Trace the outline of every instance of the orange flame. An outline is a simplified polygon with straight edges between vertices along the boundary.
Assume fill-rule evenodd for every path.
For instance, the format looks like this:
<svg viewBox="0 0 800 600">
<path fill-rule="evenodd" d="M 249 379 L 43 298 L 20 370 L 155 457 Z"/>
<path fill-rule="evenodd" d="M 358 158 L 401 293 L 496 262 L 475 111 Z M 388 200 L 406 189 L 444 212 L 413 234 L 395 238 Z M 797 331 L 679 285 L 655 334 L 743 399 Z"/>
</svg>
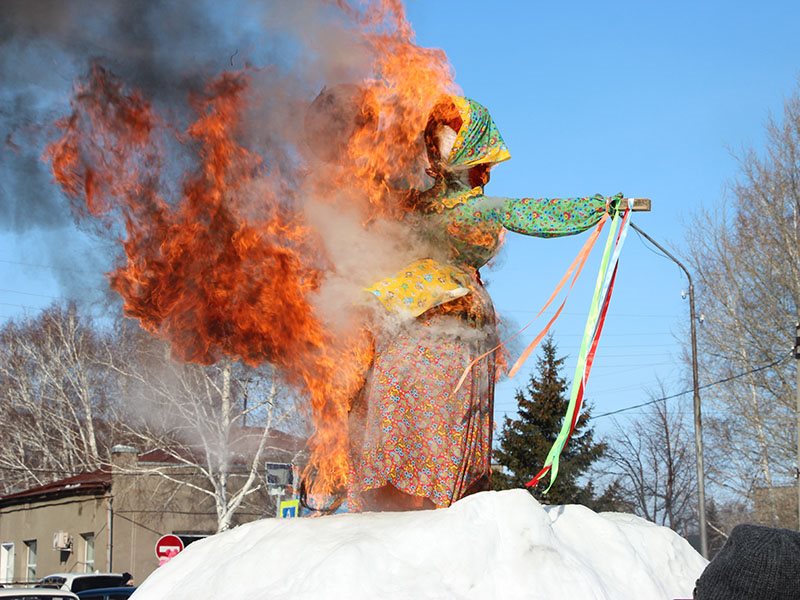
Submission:
<svg viewBox="0 0 800 600">
<path fill-rule="evenodd" d="M 369 201 L 371 216 L 400 216 L 409 208 L 402 202 L 408 189 L 419 189 L 424 183 L 423 173 L 426 165 L 422 134 L 432 108 L 442 95 L 457 91 L 447 57 L 442 50 L 421 48 L 414 43 L 414 33 L 406 17 L 402 3 L 396 0 L 387 0 L 371 7 L 358 19 L 375 51 L 374 78 L 363 83 L 377 107 L 381 125 L 376 133 L 369 126 L 355 132 L 348 145 L 349 167 L 346 172 L 359 186 Z"/>
<path fill-rule="evenodd" d="M 327 494 L 347 485 L 348 459 L 347 415 L 371 359 L 371 339 L 362 326 L 345 339 L 334 335 L 315 311 L 310 298 L 332 268 L 314 231 L 304 221 L 290 184 L 301 172 L 284 174 L 237 141 L 241 137 L 251 75 L 247 72 L 226 72 L 209 83 L 203 94 L 189 99 L 196 119 L 178 139 L 193 156 L 197 167 L 184 176 L 180 194 L 167 193 L 176 164 L 172 131 L 139 92 L 128 90 L 113 74 L 96 64 L 76 87 L 71 115 L 58 123 L 63 135 L 45 150 L 56 180 L 70 199 L 77 215 L 100 221 L 108 232 L 121 237 L 126 259 L 110 275 L 111 286 L 123 297 L 125 314 L 138 319 L 143 327 L 169 341 L 177 358 L 209 364 L 227 355 L 253 364 L 268 360 L 281 369 L 287 379 L 307 395 L 315 427 L 307 473 L 314 473 L 311 493 Z M 348 201 L 365 209 L 365 223 L 376 216 L 402 218 L 407 192 L 423 183 L 424 150 L 420 140 L 429 110 L 442 93 L 453 92 L 452 72 L 442 51 L 418 48 L 400 2 L 390 0 L 359 11 L 345 2 L 339 4 L 374 50 L 374 78 L 360 83 L 380 120 L 363 119 L 346 144 L 347 161 L 333 176 L 317 177 L 322 197 L 349 188 Z"/>
</svg>

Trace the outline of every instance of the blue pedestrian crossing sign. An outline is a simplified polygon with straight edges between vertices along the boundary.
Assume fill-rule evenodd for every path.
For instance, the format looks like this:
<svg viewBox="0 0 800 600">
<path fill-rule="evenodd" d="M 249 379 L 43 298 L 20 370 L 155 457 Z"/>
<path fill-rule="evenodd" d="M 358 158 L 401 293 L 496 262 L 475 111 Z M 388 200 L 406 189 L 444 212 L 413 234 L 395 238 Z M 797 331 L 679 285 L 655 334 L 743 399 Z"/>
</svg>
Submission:
<svg viewBox="0 0 800 600">
<path fill-rule="evenodd" d="M 295 499 L 290 500 L 284 500 L 280 502 L 280 514 L 281 518 L 293 518 L 298 516 L 299 506 L 299 500 Z"/>
</svg>

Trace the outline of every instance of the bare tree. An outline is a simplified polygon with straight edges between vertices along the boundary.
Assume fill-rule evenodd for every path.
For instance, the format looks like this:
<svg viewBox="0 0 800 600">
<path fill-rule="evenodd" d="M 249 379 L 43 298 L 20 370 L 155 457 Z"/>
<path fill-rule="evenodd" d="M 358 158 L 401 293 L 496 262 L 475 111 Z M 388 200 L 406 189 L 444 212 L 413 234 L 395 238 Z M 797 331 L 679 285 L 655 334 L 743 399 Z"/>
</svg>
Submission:
<svg viewBox="0 0 800 600">
<path fill-rule="evenodd" d="M 265 488 L 265 462 L 301 462 L 307 430 L 292 397 L 269 365 L 254 368 L 224 359 L 211 366 L 182 363 L 170 359 L 166 345 L 129 325 L 121 327 L 114 355 L 109 354 L 107 368 L 119 377 L 121 394 L 119 402 L 115 403 L 115 418 L 125 433 L 124 437 L 145 452 L 159 451 L 166 460 L 133 466 L 137 473 L 157 475 L 177 487 L 187 487 L 212 500 L 217 517 L 218 532 L 231 527 L 235 515 L 247 498 L 260 491 L 259 508 L 266 511 L 262 496 Z"/>
<path fill-rule="evenodd" d="M 688 535 L 692 525 L 696 524 L 695 503 L 696 482 L 694 475 L 694 457 L 690 431 L 687 425 L 683 410 L 664 401 L 660 401 L 648 406 L 641 417 L 624 425 L 615 422 L 616 432 L 608 442 L 607 459 L 611 465 L 611 473 L 617 478 L 619 495 L 631 505 L 637 514 L 653 522 L 667 526 L 683 535 Z"/>
<path fill-rule="evenodd" d="M 265 462 L 302 463 L 305 459 L 305 441 L 309 435 L 308 422 L 269 364 L 256 368 L 225 360 L 209 366 L 181 363 L 170 359 L 167 347 L 127 319 L 117 321 L 116 327 L 103 329 L 71 305 L 51 307 L 32 319 L 6 323 L 0 331 L 0 434 L 5 442 L 0 457 L 0 493 L 7 493 L 84 471 L 110 467 L 112 444 L 131 444 L 158 460 L 133 464 L 132 474 L 159 476 L 172 491 L 158 490 L 162 498 L 190 489 L 213 504 L 219 531 L 227 529 L 250 498 L 249 513 L 265 515 L 269 509 L 265 481 Z"/>
<path fill-rule="evenodd" d="M 106 460 L 113 430 L 106 418 L 112 384 L 98 359 L 105 354 L 109 337 L 88 318 L 80 316 L 74 305 L 62 306 L 55 305 L 31 319 L 7 322 L 0 331 L 0 431 L 4 441 L 0 461 L 0 483 L 4 492 L 41 483 L 80 471 L 96 469 Z"/>
<path fill-rule="evenodd" d="M 795 424 L 795 363 L 787 359 L 800 306 L 800 94 L 787 100 L 782 121 L 769 121 L 765 154 L 747 151 L 740 160 L 740 178 L 731 187 L 728 201 L 710 212 L 701 213 L 689 229 L 690 261 L 697 276 L 699 305 L 706 318 L 700 330 L 701 372 L 704 380 L 732 379 L 703 392 L 710 483 L 730 498 L 751 499 L 755 488 L 792 484 L 796 451 Z M 773 522 L 778 513 L 774 496 L 770 502 Z M 769 369 L 756 369 L 774 362 L 778 363 Z"/>
</svg>

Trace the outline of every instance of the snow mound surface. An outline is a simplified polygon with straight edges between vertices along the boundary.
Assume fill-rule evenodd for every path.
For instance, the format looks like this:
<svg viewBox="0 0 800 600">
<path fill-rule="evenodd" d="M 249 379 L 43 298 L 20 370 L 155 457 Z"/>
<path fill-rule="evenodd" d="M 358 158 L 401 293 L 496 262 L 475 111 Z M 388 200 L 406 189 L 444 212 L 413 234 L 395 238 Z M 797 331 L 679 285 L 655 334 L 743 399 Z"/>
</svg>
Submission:
<svg viewBox="0 0 800 600">
<path fill-rule="evenodd" d="M 134 600 L 193 600 L 414 599 L 651 600 L 691 598 L 695 581 L 707 563 L 686 541 L 674 532 L 634 516 L 615 513 L 598 514 L 580 505 L 542 506 L 524 490 L 476 493 L 446 509 L 419 512 L 347 514 L 319 518 L 271 519 L 250 523 L 195 543 L 150 576 L 133 595 Z"/>
</svg>

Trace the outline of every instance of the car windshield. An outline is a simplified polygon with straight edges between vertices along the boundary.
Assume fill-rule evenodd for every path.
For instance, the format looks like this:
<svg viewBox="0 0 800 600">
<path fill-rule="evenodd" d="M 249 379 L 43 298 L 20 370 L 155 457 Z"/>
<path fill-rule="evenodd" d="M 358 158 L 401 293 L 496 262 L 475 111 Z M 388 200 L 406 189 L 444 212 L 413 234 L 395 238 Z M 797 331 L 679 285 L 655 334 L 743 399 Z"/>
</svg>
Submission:
<svg viewBox="0 0 800 600">
<path fill-rule="evenodd" d="M 79 577 L 74 580 L 71 585 L 71 591 L 76 592 L 93 589 L 119 586 L 123 584 L 123 576 L 117 575 L 91 575 L 93 576 Z"/>
</svg>

